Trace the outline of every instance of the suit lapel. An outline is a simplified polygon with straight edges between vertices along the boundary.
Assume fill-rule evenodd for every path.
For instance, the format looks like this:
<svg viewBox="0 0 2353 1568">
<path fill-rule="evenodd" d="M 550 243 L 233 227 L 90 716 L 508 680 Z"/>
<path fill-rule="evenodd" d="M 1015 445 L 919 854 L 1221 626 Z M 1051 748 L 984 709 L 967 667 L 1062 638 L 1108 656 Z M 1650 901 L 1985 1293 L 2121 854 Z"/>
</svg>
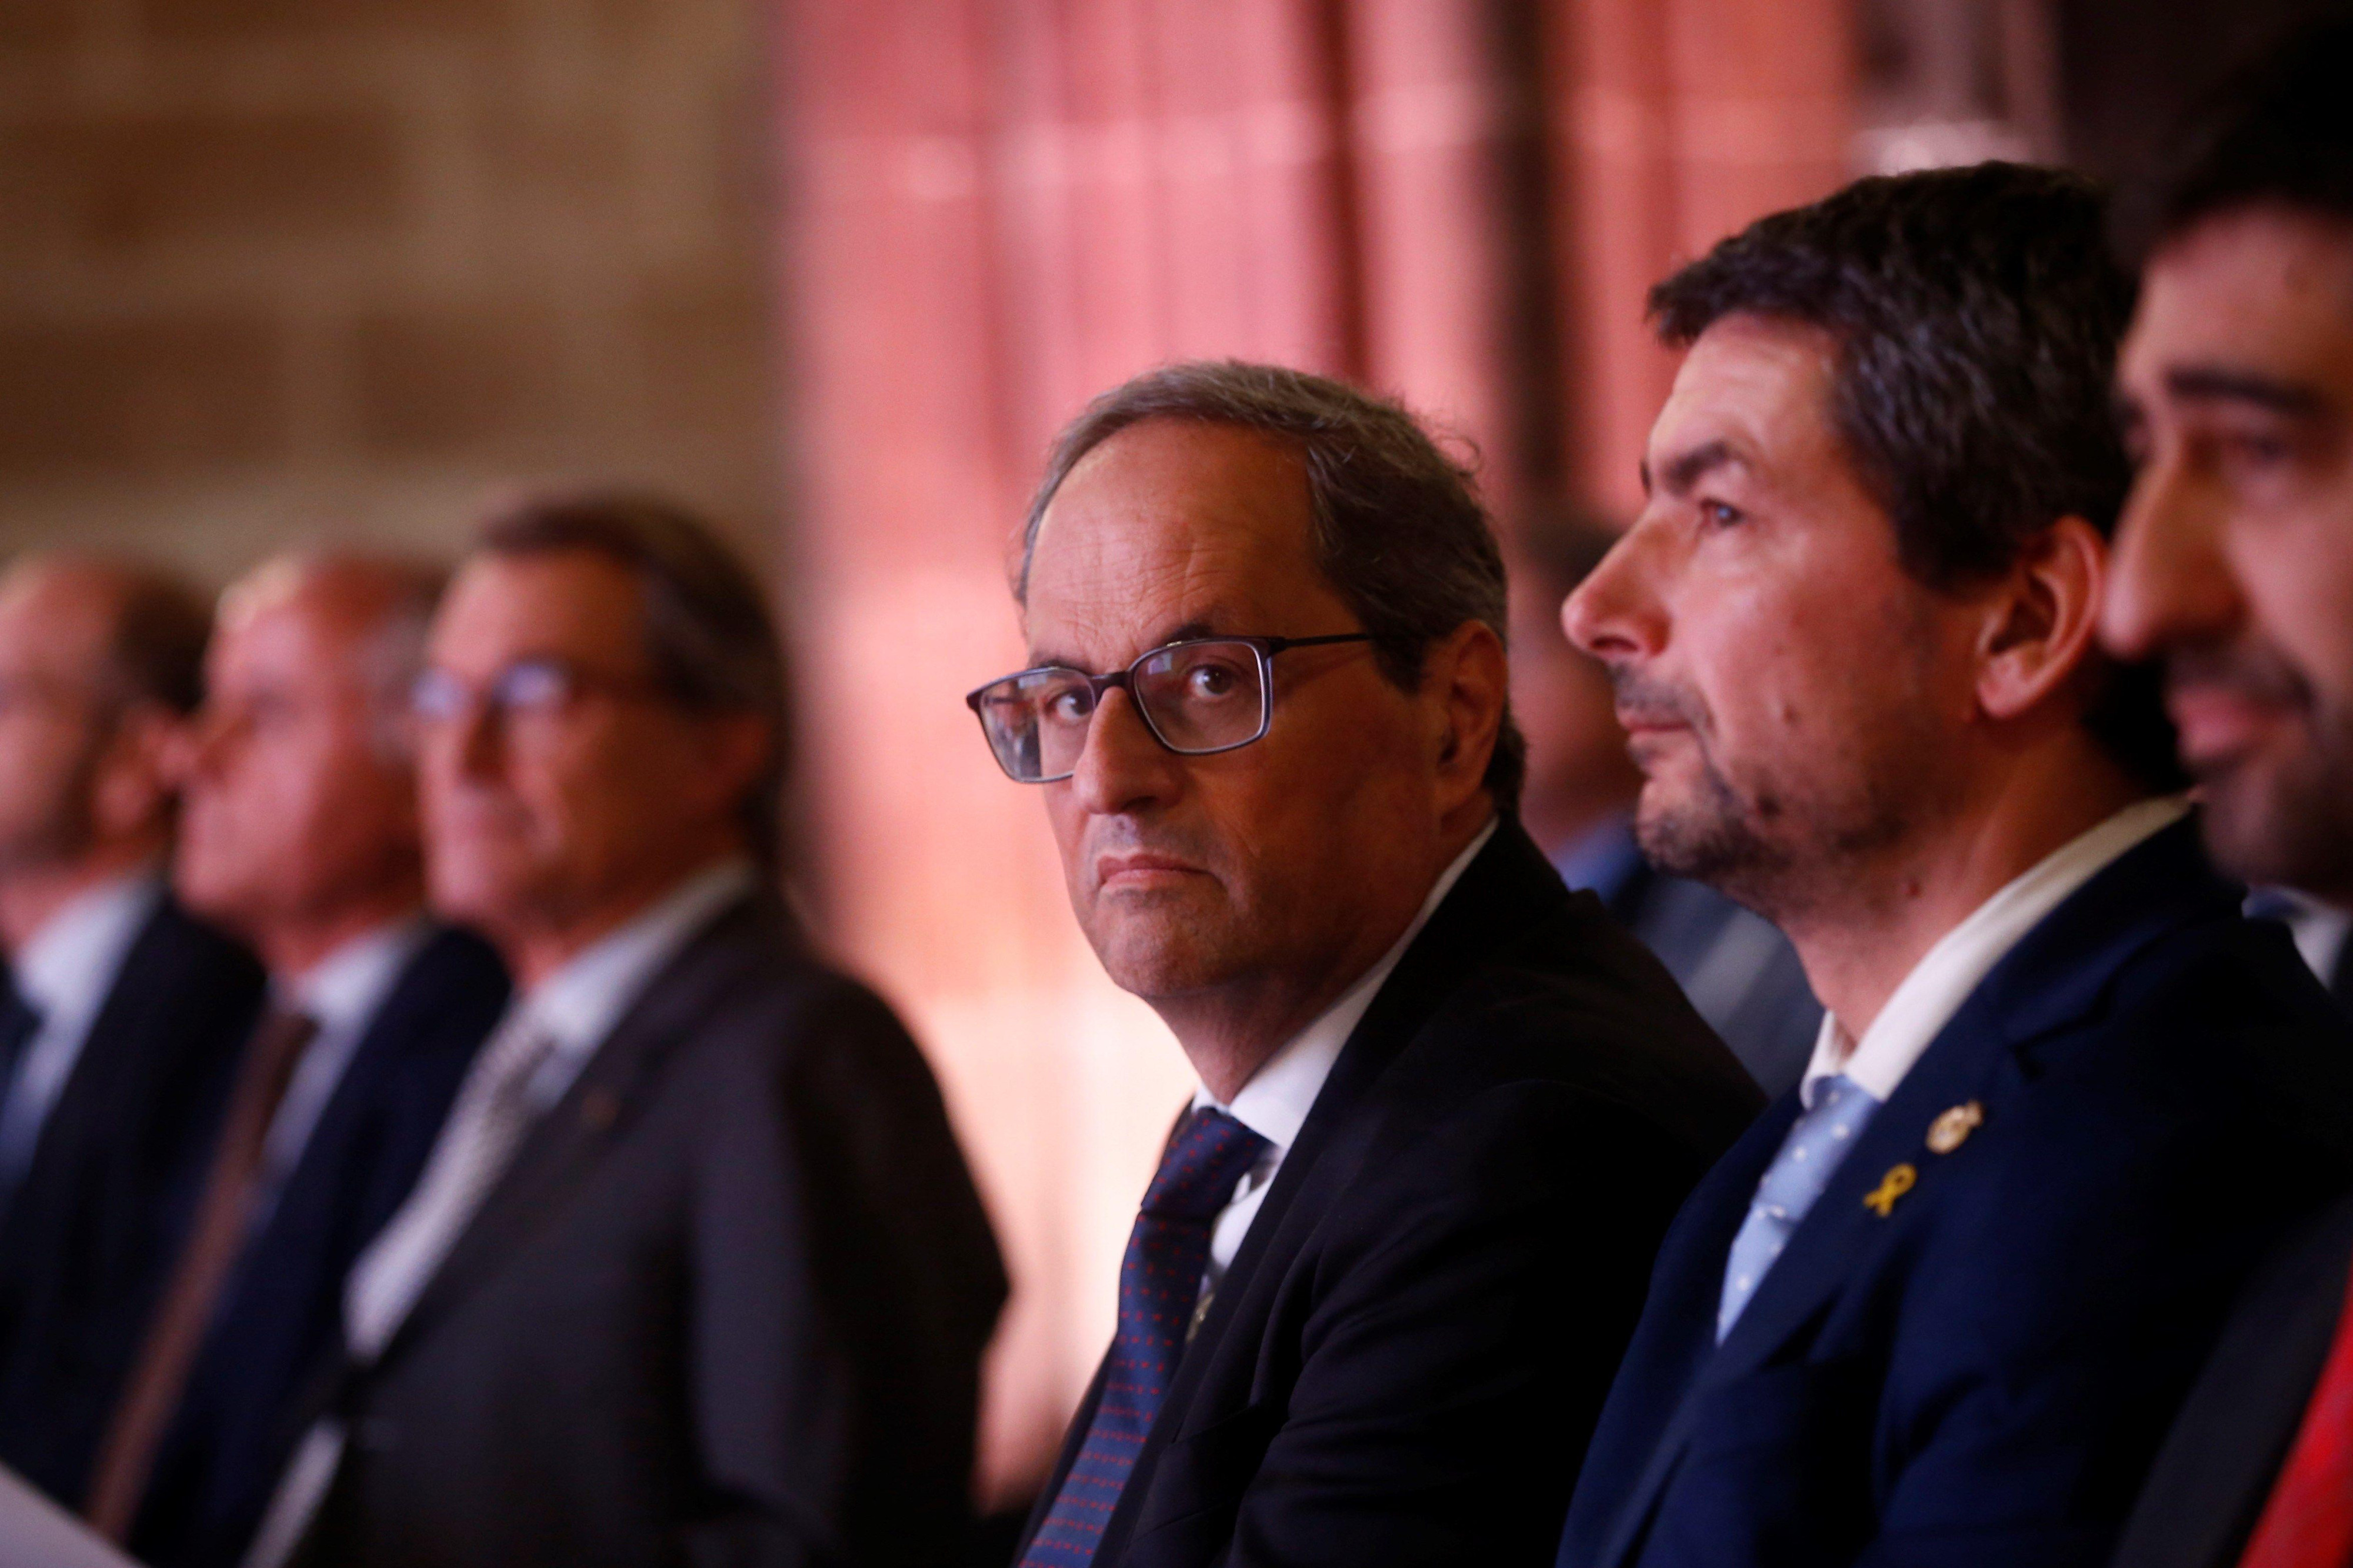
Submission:
<svg viewBox="0 0 2353 1568">
<path fill-rule="evenodd" d="M 385 1365 L 512 1257 L 526 1236 L 551 1208 L 582 1182 L 649 1097 L 641 1089 L 679 1042 L 689 1037 L 758 955 L 757 936 L 779 914 L 756 894 L 730 906 L 657 973 L 562 1096 L 542 1113 L 451 1247 L 377 1362 Z"/>
<path fill-rule="evenodd" d="M 1648 1521 L 1690 1437 L 1696 1394 L 1758 1370 L 1815 1328 L 1853 1280 L 1866 1277 L 1903 1228 L 1928 1212 L 1945 1170 L 1971 1153 L 1968 1142 L 1942 1156 L 1927 1147 L 1929 1127 L 1947 1110 L 1975 1100 L 1986 1108 L 1989 1126 L 2029 1078 L 2023 1059 L 2039 1042 L 2096 1010 L 2120 966 L 2145 945 L 2193 919 L 2230 913 L 2242 894 L 2206 867 L 2193 818 L 2168 827 L 2105 868 L 2026 935 L 1979 984 L 1872 1120 L 1715 1353 L 1703 1356 L 1633 1495 L 1627 1500 L 1602 1561 L 1622 1563 L 1646 1530 Z M 1756 1185 L 1782 1140 L 1775 1136 L 1762 1163 L 1755 1160 L 1766 1129 L 1760 1125 L 1737 1150 L 1753 1168 L 1736 1191 L 1718 1187 L 1717 1250 L 1692 1271 L 1720 1289 L 1724 1262 Z M 1882 1214 L 1863 1202 L 1901 1165 L 1912 1167 L 1913 1182 Z M 1712 1337 L 1715 1304 L 1694 1295 L 1681 1308 Z M 1793 1105 L 1779 1121 L 1783 1136 L 1796 1116 Z"/>
</svg>

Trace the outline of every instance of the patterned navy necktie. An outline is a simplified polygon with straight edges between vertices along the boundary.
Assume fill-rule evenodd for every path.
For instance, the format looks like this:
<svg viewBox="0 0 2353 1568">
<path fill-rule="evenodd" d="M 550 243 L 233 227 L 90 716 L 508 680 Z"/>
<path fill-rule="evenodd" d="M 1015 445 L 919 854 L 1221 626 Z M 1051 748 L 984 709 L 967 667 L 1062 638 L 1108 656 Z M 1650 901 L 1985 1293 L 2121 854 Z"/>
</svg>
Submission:
<svg viewBox="0 0 2353 1568">
<path fill-rule="evenodd" d="M 1022 1568 L 1087 1568 L 1168 1387 L 1182 1351 L 1208 1255 L 1214 1220 L 1231 1199 L 1240 1179 L 1271 1145 L 1227 1113 L 1205 1106 L 1191 1112 L 1174 1137 L 1142 1205 L 1121 1268 L 1116 1333 L 1105 1364 L 1103 1392 L 1082 1447 L 1022 1561 Z"/>
</svg>

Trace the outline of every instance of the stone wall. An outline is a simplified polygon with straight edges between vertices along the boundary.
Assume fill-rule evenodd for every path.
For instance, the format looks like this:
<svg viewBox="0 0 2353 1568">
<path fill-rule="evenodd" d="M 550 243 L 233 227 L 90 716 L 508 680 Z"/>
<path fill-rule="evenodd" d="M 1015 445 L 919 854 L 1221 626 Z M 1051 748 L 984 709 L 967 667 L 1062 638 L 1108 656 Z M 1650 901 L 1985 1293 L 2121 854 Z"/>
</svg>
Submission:
<svg viewBox="0 0 2353 1568">
<path fill-rule="evenodd" d="M 772 420 L 762 11 L 744 0 L 0 0 L 0 550 L 65 542 L 155 551 L 216 580 L 272 544 L 315 538 L 438 547 L 455 542 L 484 489 L 518 478 L 595 478 L 658 484 L 714 510 L 763 558 L 773 532 Z"/>
</svg>

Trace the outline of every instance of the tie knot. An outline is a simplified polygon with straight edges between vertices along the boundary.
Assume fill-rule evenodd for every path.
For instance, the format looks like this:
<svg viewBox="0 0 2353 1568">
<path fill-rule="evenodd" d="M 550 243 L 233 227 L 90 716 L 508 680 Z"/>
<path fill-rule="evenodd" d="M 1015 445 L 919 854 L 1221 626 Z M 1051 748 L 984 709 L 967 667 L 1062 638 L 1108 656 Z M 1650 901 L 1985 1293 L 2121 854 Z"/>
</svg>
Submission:
<svg viewBox="0 0 2353 1568">
<path fill-rule="evenodd" d="M 1145 1215 L 1207 1222 L 1225 1205 L 1240 1178 L 1270 1146 L 1267 1141 L 1225 1112 L 1206 1105 L 1189 1112 L 1167 1148 L 1158 1171 L 1141 1205 Z"/>
</svg>

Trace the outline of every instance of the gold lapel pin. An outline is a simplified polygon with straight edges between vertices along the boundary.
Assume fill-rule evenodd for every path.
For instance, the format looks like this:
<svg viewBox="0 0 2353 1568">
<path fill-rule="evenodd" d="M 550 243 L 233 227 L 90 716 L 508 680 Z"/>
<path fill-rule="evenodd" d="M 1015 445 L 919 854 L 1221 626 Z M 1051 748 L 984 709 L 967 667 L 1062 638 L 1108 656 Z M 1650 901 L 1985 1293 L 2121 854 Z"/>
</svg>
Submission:
<svg viewBox="0 0 2353 1568">
<path fill-rule="evenodd" d="M 1917 1180 L 1917 1172 L 1912 1164 L 1906 1163 L 1898 1164 L 1887 1172 L 1878 1187 L 1863 1199 L 1865 1206 L 1873 1209 L 1882 1217 L 1888 1217 L 1896 1200 L 1912 1188 Z"/>
<path fill-rule="evenodd" d="M 1980 1102 L 1973 1100 L 1945 1110 L 1934 1121 L 1926 1135 L 1926 1147 L 1939 1156 L 1949 1154 L 1960 1147 L 1973 1131 L 1984 1122 L 1985 1113 Z"/>
</svg>

